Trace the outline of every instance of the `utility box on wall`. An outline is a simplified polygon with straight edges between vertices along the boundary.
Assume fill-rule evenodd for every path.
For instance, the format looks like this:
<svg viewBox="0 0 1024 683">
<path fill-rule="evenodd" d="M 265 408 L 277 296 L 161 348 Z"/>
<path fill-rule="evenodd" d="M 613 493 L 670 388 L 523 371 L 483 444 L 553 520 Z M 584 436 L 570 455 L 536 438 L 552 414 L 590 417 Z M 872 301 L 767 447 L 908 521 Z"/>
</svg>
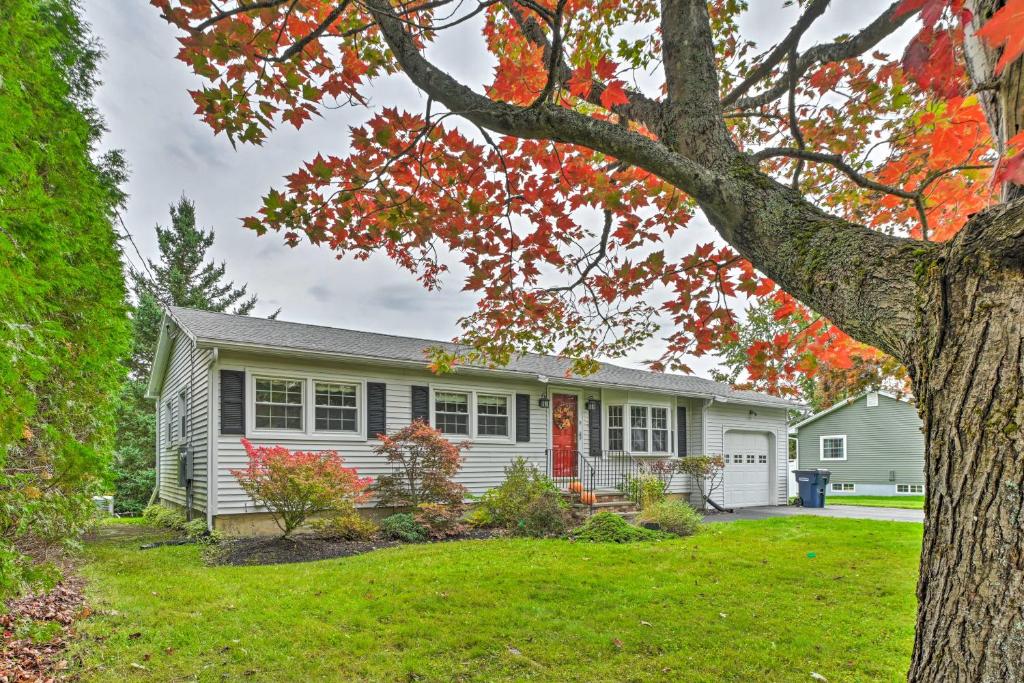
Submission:
<svg viewBox="0 0 1024 683">
<path fill-rule="evenodd" d="M 178 452 L 178 485 L 183 486 L 193 479 L 193 457 L 192 450 L 187 444 L 179 445 Z"/>
</svg>

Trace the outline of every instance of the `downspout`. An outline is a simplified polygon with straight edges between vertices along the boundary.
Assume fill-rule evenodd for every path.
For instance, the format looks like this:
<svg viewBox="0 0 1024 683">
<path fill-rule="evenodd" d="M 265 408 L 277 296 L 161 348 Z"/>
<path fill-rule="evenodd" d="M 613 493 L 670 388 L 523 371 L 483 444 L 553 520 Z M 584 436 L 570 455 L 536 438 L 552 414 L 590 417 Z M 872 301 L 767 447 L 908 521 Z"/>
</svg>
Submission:
<svg viewBox="0 0 1024 683">
<path fill-rule="evenodd" d="M 207 390 L 207 427 L 206 431 L 207 443 L 207 529 L 213 532 L 213 513 L 216 506 L 217 486 L 217 479 L 216 447 L 214 435 L 214 415 L 215 409 L 214 396 L 216 377 L 214 369 L 219 359 L 219 349 L 214 346 L 207 368 L 208 385 Z"/>
<path fill-rule="evenodd" d="M 192 453 L 193 445 L 193 418 L 195 373 L 194 354 L 197 342 L 193 342 L 189 349 L 189 375 L 187 391 L 189 396 L 186 408 L 186 423 L 187 433 L 185 441 L 186 445 L 186 479 L 185 483 L 186 491 L 186 521 L 192 521 L 192 513 L 194 501 L 193 478 L 194 458 Z M 191 459 L 193 468 L 187 467 Z"/>
</svg>

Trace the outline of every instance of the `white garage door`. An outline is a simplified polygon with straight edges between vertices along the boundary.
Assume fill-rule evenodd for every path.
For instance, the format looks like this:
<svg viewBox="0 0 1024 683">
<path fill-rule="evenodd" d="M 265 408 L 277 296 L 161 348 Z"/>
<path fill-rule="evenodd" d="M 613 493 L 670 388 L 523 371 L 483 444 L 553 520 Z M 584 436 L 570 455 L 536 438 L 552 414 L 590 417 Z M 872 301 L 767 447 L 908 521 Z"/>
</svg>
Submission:
<svg viewBox="0 0 1024 683">
<path fill-rule="evenodd" d="M 726 507 L 744 507 L 770 504 L 770 479 L 769 434 L 761 432 L 730 431 L 725 434 L 725 456 L 724 497 Z"/>
</svg>

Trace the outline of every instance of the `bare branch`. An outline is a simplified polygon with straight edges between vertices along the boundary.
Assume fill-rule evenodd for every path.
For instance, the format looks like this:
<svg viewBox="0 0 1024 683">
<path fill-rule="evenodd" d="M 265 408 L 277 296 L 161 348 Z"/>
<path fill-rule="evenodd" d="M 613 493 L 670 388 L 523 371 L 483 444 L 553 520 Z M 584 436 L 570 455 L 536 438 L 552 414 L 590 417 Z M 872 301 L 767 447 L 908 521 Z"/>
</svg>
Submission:
<svg viewBox="0 0 1024 683">
<path fill-rule="evenodd" d="M 872 48 L 895 31 L 917 12 L 905 12 L 897 16 L 897 9 L 901 2 L 894 2 L 889 8 L 856 35 L 847 40 L 831 43 L 815 45 L 807 50 L 797 59 L 796 72 L 798 78 L 814 65 L 834 62 L 859 56 Z M 789 80 L 788 75 L 781 78 L 766 90 L 756 95 L 738 98 L 732 105 L 738 109 L 747 109 L 765 105 L 776 100 L 787 91 Z"/>
<path fill-rule="evenodd" d="M 759 65 L 730 92 L 722 100 L 722 107 L 728 107 L 743 95 L 754 85 L 769 75 L 787 54 L 792 54 L 797 48 L 801 37 L 814 21 L 822 15 L 831 0 L 813 0 L 786 36 Z"/>
</svg>

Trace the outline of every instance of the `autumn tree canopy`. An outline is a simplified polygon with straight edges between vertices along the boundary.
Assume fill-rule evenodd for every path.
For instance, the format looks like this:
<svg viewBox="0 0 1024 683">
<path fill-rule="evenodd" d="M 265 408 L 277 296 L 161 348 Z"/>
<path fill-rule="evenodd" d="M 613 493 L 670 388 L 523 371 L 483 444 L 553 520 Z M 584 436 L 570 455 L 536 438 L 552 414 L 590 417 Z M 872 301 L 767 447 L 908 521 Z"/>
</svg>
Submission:
<svg viewBox="0 0 1024 683">
<path fill-rule="evenodd" d="M 927 453 L 928 502 L 912 680 L 1018 680 L 1024 678 L 1024 646 L 1018 631 L 1024 604 L 1024 534 L 1018 524 L 1024 486 L 1024 266 L 1024 156 L 1024 0 L 899 0 L 831 42 L 805 41 L 807 30 L 830 9 L 828 0 L 801 0 L 797 20 L 776 45 L 756 46 L 740 31 L 741 0 L 238 0 L 153 0 L 180 31 L 180 57 L 208 82 L 192 96 L 208 125 L 239 143 L 260 143 L 282 122 L 298 127 L 329 106 L 368 106 L 369 120 L 352 131 L 347 154 L 320 154 L 289 175 L 245 224 L 258 232 L 280 231 L 291 245 L 305 239 L 358 259 L 382 251 L 432 289 L 444 278 L 446 254 L 455 254 L 470 271 L 463 286 L 478 293 L 478 307 L 462 322 L 471 357 L 499 363 L 522 350 L 563 353 L 585 372 L 596 355 L 621 355 L 662 330 L 668 341 L 656 368 L 682 368 L 685 355 L 705 353 L 737 337 L 732 305 L 740 296 L 767 303 L 798 328 L 764 342 L 750 360 L 781 358 L 780 379 L 818 367 L 850 368 L 853 354 L 887 353 L 907 367 L 924 425 Z M 464 84 L 434 61 L 433 46 L 455 40 L 465 57 L 495 64 L 487 84 Z M 402 111 L 370 95 L 381 76 L 400 72 L 426 95 L 421 111 Z M 702 244 L 680 258 L 667 250 L 700 211 L 728 246 Z M 914 37 L 898 51 L 880 49 L 903 26 Z M 466 24 L 483 31 L 478 45 L 463 41 Z M 457 359 L 436 356 L 442 369 Z"/>
</svg>

